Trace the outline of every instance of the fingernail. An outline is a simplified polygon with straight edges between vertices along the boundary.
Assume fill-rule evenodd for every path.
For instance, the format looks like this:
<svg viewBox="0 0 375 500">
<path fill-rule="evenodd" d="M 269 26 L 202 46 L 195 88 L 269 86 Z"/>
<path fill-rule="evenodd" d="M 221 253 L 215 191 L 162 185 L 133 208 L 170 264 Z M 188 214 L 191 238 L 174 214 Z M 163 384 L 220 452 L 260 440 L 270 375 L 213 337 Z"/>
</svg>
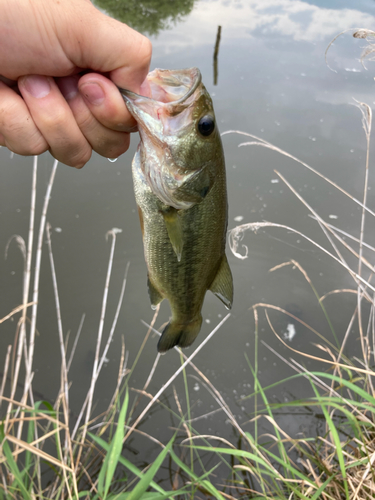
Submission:
<svg viewBox="0 0 375 500">
<path fill-rule="evenodd" d="M 33 97 L 38 98 L 42 98 L 48 95 L 51 90 L 51 86 L 48 77 L 41 76 L 37 75 L 31 75 L 24 77 L 23 82 L 25 88 Z"/>
<path fill-rule="evenodd" d="M 78 93 L 78 83 L 79 77 L 75 76 L 71 76 L 73 77 L 67 77 L 58 79 L 57 83 L 61 92 L 67 101 L 68 100 L 73 99 Z"/>
<path fill-rule="evenodd" d="M 105 96 L 104 92 L 102 88 L 99 84 L 91 82 L 89 82 L 80 86 L 79 90 L 90 104 L 97 105 L 101 105 L 104 100 Z"/>
</svg>

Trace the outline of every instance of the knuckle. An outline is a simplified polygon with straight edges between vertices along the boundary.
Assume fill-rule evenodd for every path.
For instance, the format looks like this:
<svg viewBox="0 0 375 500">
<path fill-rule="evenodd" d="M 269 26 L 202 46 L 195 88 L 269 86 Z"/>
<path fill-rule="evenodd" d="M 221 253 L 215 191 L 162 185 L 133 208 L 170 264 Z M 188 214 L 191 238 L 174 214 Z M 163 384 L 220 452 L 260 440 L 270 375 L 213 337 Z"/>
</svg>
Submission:
<svg viewBox="0 0 375 500">
<path fill-rule="evenodd" d="M 81 113 L 80 115 L 76 115 L 76 117 L 77 123 L 81 131 L 85 136 L 88 135 L 93 134 L 97 125 L 97 122 L 93 115 L 89 112 L 85 113 Z"/>
<path fill-rule="evenodd" d="M 148 66 L 152 56 L 152 44 L 150 40 L 146 37 L 144 37 L 142 45 L 142 52 L 145 63 L 147 63 Z"/>
</svg>

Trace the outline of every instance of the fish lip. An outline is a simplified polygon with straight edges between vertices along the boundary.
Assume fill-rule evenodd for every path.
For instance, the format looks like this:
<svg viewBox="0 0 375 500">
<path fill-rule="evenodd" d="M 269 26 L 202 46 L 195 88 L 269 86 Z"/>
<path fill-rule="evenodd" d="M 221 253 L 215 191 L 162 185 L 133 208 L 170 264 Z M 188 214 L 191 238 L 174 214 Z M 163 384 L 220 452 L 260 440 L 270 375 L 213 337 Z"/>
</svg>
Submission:
<svg viewBox="0 0 375 500">
<path fill-rule="evenodd" d="M 131 102 L 139 98 L 143 99 L 147 99 L 148 101 L 166 105 L 170 105 L 177 106 L 184 103 L 191 95 L 193 95 L 196 90 L 201 83 L 202 82 L 202 78 L 200 70 L 197 67 L 189 68 L 189 69 L 196 74 L 192 85 L 190 88 L 180 99 L 166 103 L 162 102 L 163 101 L 158 101 L 150 97 L 143 96 L 132 91 L 119 87 L 118 88 L 126 103 L 127 101 Z M 181 71 L 180 69 L 175 71 Z"/>
</svg>

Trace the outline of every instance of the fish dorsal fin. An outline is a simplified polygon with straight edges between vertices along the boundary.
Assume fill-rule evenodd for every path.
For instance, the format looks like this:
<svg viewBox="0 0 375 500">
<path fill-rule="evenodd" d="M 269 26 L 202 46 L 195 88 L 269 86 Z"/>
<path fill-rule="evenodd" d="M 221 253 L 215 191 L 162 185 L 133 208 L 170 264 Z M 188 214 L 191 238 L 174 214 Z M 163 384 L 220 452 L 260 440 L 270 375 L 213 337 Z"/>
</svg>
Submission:
<svg viewBox="0 0 375 500">
<path fill-rule="evenodd" d="M 169 238 L 171 242 L 174 251 L 177 257 L 178 262 L 180 262 L 182 254 L 183 244 L 183 234 L 181 220 L 177 210 L 172 207 L 168 207 L 160 211 L 164 219 Z"/>
<path fill-rule="evenodd" d="M 223 302 L 227 309 L 231 309 L 233 300 L 233 280 L 230 268 L 227 259 L 226 255 L 224 254 L 221 261 L 219 268 L 215 277 L 209 289 L 213 293 Z"/>
<path fill-rule="evenodd" d="M 150 299 L 152 309 L 154 309 L 155 310 L 157 306 L 163 299 L 164 298 L 151 282 L 149 278 L 149 276 L 147 282 L 148 287 L 148 291 Z"/>
</svg>

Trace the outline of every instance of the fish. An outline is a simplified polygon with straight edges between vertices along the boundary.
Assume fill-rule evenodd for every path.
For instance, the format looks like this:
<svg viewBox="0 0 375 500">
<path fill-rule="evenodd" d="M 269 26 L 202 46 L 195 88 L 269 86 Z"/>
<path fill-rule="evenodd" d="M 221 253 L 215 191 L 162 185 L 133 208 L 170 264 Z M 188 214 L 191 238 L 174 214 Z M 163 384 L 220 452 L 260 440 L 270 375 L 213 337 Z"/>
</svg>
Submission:
<svg viewBox="0 0 375 500">
<path fill-rule="evenodd" d="M 124 89 L 120 90 L 129 111 L 137 122 L 140 138 L 140 142 L 132 163 L 132 172 L 135 196 L 142 233 L 145 259 L 148 271 L 148 291 L 153 310 L 164 298 L 170 302 L 171 314 L 169 322 L 163 330 L 157 346 L 159 352 L 164 353 L 175 346 L 184 348 L 193 344 L 203 324 L 201 311 L 207 289 L 213 292 L 224 304 L 227 309 L 231 309 L 233 301 L 233 279 L 225 252 L 228 210 L 225 164 L 222 143 L 216 121 L 211 97 L 202 83 L 201 73 L 197 67 L 178 70 L 156 69 L 149 73 L 142 87 L 148 88 L 146 97 Z"/>
</svg>

